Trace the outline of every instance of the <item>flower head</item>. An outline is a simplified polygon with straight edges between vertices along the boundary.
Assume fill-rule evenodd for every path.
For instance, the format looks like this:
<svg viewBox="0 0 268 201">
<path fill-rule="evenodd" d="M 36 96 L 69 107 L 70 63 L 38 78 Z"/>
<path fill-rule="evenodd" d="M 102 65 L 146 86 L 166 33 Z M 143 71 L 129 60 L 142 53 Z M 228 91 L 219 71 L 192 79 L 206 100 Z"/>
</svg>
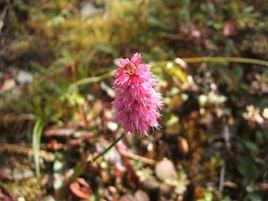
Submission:
<svg viewBox="0 0 268 201">
<path fill-rule="evenodd" d="M 113 88 L 115 89 L 116 95 L 114 102 L 115 114 L 115 119 L 121 123 L 125 131 L 134 134 L 139 131 L 144 134 L 147 135 L 150 127 L 155 128 L 159 127 L 157 120 L 160 115 L 159 112 L 159 108 L 161 104 L 161 97 L 160 93 L 156 92 L 153 87 L 157 84 L 152 73 L 147 65 L 141 63 L 142 59 L 142 54 L 136 53 L 130 59 L 121 59 L 119 66 L 116 70 L 117 75 L 116 76 L 113 83 Z"/>
</svg>

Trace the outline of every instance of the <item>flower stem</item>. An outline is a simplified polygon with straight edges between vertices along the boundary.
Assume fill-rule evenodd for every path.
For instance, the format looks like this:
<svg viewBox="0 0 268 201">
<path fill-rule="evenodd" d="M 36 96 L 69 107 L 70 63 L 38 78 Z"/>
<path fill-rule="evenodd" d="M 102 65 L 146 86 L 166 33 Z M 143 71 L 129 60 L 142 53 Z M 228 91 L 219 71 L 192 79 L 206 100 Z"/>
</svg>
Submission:
<svg viewBox="0 0 268 201">
<path fill-rule="evenodd" d="M 108 147 L 100 153 L 94 157 L 94 158 L 89 161 L 92 163 L 96 161 L 96 160 L 104 155 L 112 148 L 122 139 L 123 139 L 126 134 L 124 133 L 119 137 Z"/>
<path fill-rule="evenodd" d="M 230 62 L 241 63 L 245 63 L 256 64 L 266 66 L 268 67 L 268 61 L 261 60 L 257 59 L 246 58 L 238 57 L 194 57 L 190 58 L 180 58 L 187 63 L 192 63 L 209 62 Z"/>
</svg>

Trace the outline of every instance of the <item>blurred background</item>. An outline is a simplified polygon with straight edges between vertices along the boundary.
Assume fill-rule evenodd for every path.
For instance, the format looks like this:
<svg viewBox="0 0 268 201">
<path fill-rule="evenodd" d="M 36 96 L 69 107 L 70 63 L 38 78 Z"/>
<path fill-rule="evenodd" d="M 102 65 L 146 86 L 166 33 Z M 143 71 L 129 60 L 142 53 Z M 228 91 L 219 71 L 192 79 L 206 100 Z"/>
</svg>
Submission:
<svg viewBox="0 0 268 201">
<path fill-rule="evenodd" d="M 39 200 L 45 201 L 64 200 L 179 201 L 229 201 L 236 200 L 257 201 L 268 200 L 268 65 L 266 61 L 268 57 L 268 1 L 261 0 L 98 0 L 0 0 L 0 200 L 8 201 L 13 200 L 26 201 Z M 111 87 L 112 73 L 120 57 L 128 57 L 137 52 L 141 52 L 145 63 L 149 63 L 159 83 L 156 90 L 162 92 L 164 104 L 160 121 L 162 128 L 157 131 L 152 131 L 148 137 L 139 135 L 126 137 L 114 148 L 94 164 L 87 162 L 87 158 L 107 147 L 120 134 L 120 125 L 113 121 L 112 103 L 115 93 Z M 239 59 L 234 62 L 227 57 L 243 57 L 259 60 Z M 226 57 L 214 59 L 210 57 Z"/>
</svg>

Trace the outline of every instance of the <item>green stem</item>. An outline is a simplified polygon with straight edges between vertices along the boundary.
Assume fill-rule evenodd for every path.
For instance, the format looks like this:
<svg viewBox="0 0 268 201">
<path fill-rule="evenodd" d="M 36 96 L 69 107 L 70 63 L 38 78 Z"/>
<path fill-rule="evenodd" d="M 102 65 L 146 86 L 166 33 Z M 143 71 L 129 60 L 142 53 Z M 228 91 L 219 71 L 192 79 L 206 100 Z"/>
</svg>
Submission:
<svg viewBox="0 0 268 201">
<path fill-rule="evenodd" d="M 98 82 L 104 80 L 113 76 L 114 72 L 112 70 L 111 72 L 105 73 L 99 76 L 92 77 L 88 77 L 77 81 L 73 83 L 72 83 L 70 87 L 74 87 L 75 88 L 81 85 L 89 84 L 91 83 Z"/>
<path fill-rule="evenodd" d="M 112 144 L 100 153 L 92 159 L 89 161 L 92 163 L 96 161 L 96 160 L 104 155 L 112 148 L 123 138 L 124 138 L 125 134 L 124 132 L 120 137 L 115 140 Z"/>
<path fill-rule="evenodd" d="M 191 58 L 180 58 L 187 63 L 192 63 L 209 62 L 228 62 L 243 63 L 247 63 L 260 65 L 267 66 L 268 68 L 268 61 L 263 61 L 263 60 L 247 58 L 237 57 L 195 57 Z"/>
</svg>

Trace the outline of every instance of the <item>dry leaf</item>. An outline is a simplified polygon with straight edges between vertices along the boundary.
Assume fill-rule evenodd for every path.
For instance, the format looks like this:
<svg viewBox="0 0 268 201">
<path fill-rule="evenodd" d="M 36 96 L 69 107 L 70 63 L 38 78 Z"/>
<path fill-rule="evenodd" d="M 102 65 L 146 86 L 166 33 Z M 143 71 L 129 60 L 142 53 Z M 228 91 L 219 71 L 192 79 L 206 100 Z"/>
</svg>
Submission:
<svg viewBox="0 0 268 201">
<path fill-rule="evenodd" d="M 83 179 L 82 178 L 78 178 L 76 181 L 70 184 L 70 189 L 73 194 L 79 198 L 84 199 L 89 199 L 91 197 L 92 191 L 90 187 L 87 182 Z"/>
</svg>

